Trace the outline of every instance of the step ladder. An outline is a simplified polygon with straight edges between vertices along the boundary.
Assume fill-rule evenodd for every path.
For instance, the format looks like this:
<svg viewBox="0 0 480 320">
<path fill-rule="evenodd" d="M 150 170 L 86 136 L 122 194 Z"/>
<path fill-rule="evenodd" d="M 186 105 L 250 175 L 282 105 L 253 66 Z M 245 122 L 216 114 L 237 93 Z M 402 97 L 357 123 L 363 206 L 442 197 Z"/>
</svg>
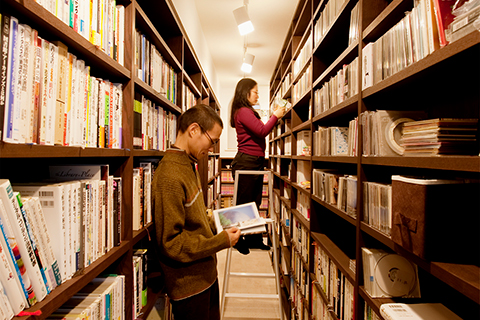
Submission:
<svg viewBox="0 0 480 320">
<path fill-rule="evenodd" d="M 279 274 L 278 255 L 277 251 L 278 245 L 276 236 L 272 234 L 273 250 L 273 263 L 274 273 L 258 273 L 236 272 L 230 272 L 232 248 L 227 249 L 225 269 L 220 312 L 221 320 L 223 320 L 225 308 L 225 302 L 226 298 L 242 298 L 265 299 L 278 299 L 279 303 L 279 309 L 280 319 L 284 320 Z M 231 277 L 264 278 L 275 278 L 277 294 L 234 293 L 228 292 L 229 278 Z M 273 186 L 272 171 L 244 170 L 237 170 L 235 173 L 233 201 L 234 206 L 236 203 L 237 192 L 239 177 L 241 175 L 267 175 L 268 179 L 268 190 L 269 206 L 268 210 L 271 218 L 273 215 Z M 274 219 L 265 219 L 269 231 L 274 232 Z"/>
</svg>

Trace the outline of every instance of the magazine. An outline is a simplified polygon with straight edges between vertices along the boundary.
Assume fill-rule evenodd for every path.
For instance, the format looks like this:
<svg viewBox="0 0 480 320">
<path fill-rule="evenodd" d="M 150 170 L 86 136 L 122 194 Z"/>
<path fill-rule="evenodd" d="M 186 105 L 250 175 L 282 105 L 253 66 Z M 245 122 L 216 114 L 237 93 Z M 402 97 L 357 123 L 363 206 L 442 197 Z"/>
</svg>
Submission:
<svg viewBox="0 0 480 320">
<path fill-rule="evenodd" d="M 260 217 L 255 202 L 251 202 L 245 204 L 214 210 L 213 214 L 218 234 L 226 229 L 233 227 L 240 229 L 242 234 L 255 233 L 260 233 L 266 231 L 265 225 L 266 223 L 264 219 Z"/>
</svg>

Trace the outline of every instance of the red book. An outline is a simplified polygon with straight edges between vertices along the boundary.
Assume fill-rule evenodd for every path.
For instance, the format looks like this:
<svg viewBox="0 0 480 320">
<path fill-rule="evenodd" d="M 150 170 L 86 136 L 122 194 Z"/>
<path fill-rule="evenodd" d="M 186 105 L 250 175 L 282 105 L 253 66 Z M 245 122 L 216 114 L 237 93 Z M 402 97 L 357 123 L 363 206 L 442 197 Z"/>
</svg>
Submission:
<svg viewBox="0 0 480 320">
<path fill-rule="evenodd" d="M 445 35 L 445 31 L 453 20 L 454 16 L 452 13 L 453 7 L 457 0 L 433 0 L 434 7 L 436 18 L 439 35 L 440 41 L 440 46 L 443 47 L 448 44 Z"/>
</svg>

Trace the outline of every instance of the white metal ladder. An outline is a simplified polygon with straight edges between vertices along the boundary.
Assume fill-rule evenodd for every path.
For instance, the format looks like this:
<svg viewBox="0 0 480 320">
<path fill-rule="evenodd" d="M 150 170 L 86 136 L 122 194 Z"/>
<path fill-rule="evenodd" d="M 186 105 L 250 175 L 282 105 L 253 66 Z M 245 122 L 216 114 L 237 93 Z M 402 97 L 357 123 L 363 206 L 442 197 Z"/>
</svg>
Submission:
<svg viewBox="0 0 480 320">
<path fill-rule="evenodd" d="M 227 250 L 224 279 L 223 286 L 221 304 L 221 320 L 223 320 L 225 308 L 225 301 L 227 297 L 235 298 L 278 299 L 279 303 L 279 309 L 280 319 L 284 320 L 279 274 L 279 270 L 277 248 L 278 247 L 277 238 L 274 234 L 272 237 L 273 245 L 273 261 L 274 273 L 256 273 L 234 272 L 230 272 L 230 267 L 232 251 L 232 247 Z M 239 277 L 264 278 L 275 278 L 277 294 L 265 294 L 243 293 L 232 293 L 228 292 L 229 278 L 230 276 Z M 240 174 L 259 175 L 267 175 L 268 179 L 268 188 L 269 208 L 270 218 L 273 214 L 273 184 L 272 173 L 269 171 L 245 170 L 237 170 L 235 173 L 233 201 L 233 205 L 235 205 L 236 201 L 239 177 Z M 265 219 L 270 231 L 274 231 L 273 221 L 275 220 L 271 219 Z"/>
</svg>

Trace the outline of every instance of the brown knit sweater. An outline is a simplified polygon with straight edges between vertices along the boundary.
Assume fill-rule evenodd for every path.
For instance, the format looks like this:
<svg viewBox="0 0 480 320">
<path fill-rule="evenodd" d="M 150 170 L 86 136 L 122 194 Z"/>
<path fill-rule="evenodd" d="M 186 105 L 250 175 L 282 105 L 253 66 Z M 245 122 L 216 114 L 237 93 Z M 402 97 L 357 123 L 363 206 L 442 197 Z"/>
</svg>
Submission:
<svg viewBox="0 0 480 320">
<path fill-rule="evenodd" d="M 167 292 L 171 299 L 178 300 L 186 298 L 201 292 L 210 287 L 217 280 L 216 252 L 229 247 L 230 243 L 228 235 L 224 230 L 216 236 L 214 221 L 207 216 L 199 176 L 195 166 L 195 162 L 181 149 L 168 149 L 156 170 L 152 185 L 155 204 L 155 225 L 162 269 L 164 273 Z"/>
</svg>

